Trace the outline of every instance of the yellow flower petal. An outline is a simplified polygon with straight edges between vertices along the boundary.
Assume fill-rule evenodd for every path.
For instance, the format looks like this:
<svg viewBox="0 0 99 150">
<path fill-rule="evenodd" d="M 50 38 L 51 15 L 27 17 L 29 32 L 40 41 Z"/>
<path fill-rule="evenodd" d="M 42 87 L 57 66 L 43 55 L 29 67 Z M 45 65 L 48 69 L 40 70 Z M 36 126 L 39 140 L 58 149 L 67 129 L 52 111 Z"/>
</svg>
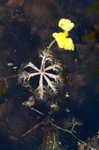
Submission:
<svg viewBox="0 0 99 150">
<path fill-rule="evenodd" d="M 55 39 L 57 43 L 59 48 L 64 48 L 66 50 L 74 50 L 74 46 L 73 42 L 71 38 L 66 38 L 66 33 L 65 32 L 62 32 L 58 33 L 53 33 L 53 35 L 52 35 Z M 68 31 L 67 34 L 68 36 Z"/>
<path fill-rule="evenodd" d="M 70 38 L 66 38 L 64 44 L 64 49 L 66 50 L 70 50 L 74 51 L 74 44 L 72 39 Z"/>
<path fill-rule="evenodd" d="M 66 38 L 64 33 L 62 32 L 58 33 L 53 33 L 53 37 L 54 37 L 57 43 L 60 48 L 63 48 L 63 46 L 65 39 Z"/>
<path fill-rule="evenodd" d="M 68 19 L 63 18 L 59 20 L 58 26 L 62 29 L 68 31 L 69 31 L 75 26 L 74 23 L 73 23 Z"/>
<path fill-rule="evenodd" d="M 56 32 L 51 35 L 55 38 L 60 38 L 60 39 L 64 38 L 68 36 L 68 32 L 66 30 L 65 32 L 61 32 L 57 33 Z"/>
</svg>

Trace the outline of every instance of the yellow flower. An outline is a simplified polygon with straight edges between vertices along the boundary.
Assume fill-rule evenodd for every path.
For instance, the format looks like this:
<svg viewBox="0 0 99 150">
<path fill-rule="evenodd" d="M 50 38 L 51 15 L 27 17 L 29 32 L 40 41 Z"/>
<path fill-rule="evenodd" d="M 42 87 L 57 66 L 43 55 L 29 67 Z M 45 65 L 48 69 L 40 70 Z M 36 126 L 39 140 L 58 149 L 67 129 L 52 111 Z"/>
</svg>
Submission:
<svg viewBox="0 0 99 150">
<path fill-rule="evenodd" d="M 68 19 L 63 18 L 59 20 L 58 26 L 64 30 L 63 32 L 55 33 L 52 34 L 52 35 L 55 39 L 59 47 L 60 48 L 64 48 L 66 50 L 72 50 L 73 52 L 74 48 L 74 44 L 72 39 L 70 38 L 68 38 L 68 34 L 69 36 L 68 32 L 74 27 L 74 23 L 73 23 Z"/>
<path fill-rule="evenodd" d="M 66 32 L 53 33 L 52 35 L 55 39 L 59 47 L 60 48 L 64 48 L 66 50 L 72 50 L 73 51 L 74 50 L 74 46 L 73 42 L 71 38 L 67 38 L 68 34 L 68 32 L 64 31 Z"/>
<path fill-rule="evenodd" d="M 75 26 L 74 23 L 73 23 L 68 19 L 63 18 L 59 20 L 58 26 L 62 29 L 68 31 L 69 31 Z"/>
</svg>

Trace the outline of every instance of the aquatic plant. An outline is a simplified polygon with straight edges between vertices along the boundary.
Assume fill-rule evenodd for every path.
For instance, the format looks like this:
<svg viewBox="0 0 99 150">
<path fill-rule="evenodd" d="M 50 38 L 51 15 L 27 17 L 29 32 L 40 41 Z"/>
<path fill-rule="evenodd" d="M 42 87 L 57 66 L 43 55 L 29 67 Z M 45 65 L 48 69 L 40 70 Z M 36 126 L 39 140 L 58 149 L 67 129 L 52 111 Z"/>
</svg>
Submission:
<svg viewBox="0 0 99 150">
<path fill-rule="evenodd" d="M 32 78 L 39 75 L 39 83 L 37 89 L 36 87 L 36 92 L 37 92 L 41 100 L 42 99 L 43 99 L 46 92 L 49 87 L 52 91 L 52 92 L 56 94 L 57 92 L 57 87 L 60 82 L 62 83 L 62 79 L 61 74 L 62 67 L 60 63 L 56 62 L 56 59 L 54 64 L 52 57 L 54 56 L 50 53 L 51 52 L 45 50 L 46 51 L 44 51 L 40 54 L 41 60 L 41 62 L 40 69 L 31 62 L 29 62 L 26 66 L 25 64 L 24 69 L 26 69 L 28 67 L 32 68 L 35 72 L 31 73 L 27 73 L 26 71 L 22 72 L 22 74 L 19 74 L 19 83 L 21 79 L 22 81 L 23 79 L 23 85 L 28 85 L 29 83 L 30 78 Z M 50 73 L 47 71 L 54 71 L 54 73 Z M 44 78 L 47 84 L 47 87 L 46 84 L 44 82 Z M 49 65 L 49 66 L 46 65 L 50 64 Z"/>
<path fill-rule="evenodd" d="M 40 65 L 38 66 L 35 65 L 35 61 L 31 62 L 29 62 L 26 64 L 21 66 L 19 71 L 18 74 L 18 83 L 22 84 L 23 86 L 27 88 L 32 89 L 32 85 L 30 83 L 31 77 L 34 81 L 36 76 L 39 76 L 38 83 L 37 87 L 32 90 L 32 94 L 27 101 L 23 102 L 22 104 L 27 107 L 31 108 L 31 110 L 37 112 L 35 113 L 39 115 L 39 118 L 37 115 L 36 122 L 32 124 L 34 125 L 24 133 L 18 137 L 13 136 L 9 134 L 8 138 L 12 140 L 16 141 L 20 140 L 26 136 L 30 133 L 34 131 L 42 125 L 43 127 L 44 128 L 39 128 L 43 131 L 44 135 L 42 139 L 41 150 L 65 150 L 66 148 L 67 147 L 62 144 L 60 136 L 60 132 L 65 133 L 63 134 L 67 133 L 67 137 L 69 135 L 73 137 L 81 144 L 85 146 L 87 145 L 86 143 L 79 139 L 77 135 L 76 128 L 82 124 L 74 118 L 70 121 L 68 121 L 66 117 L 63 121 L 64 122 L 58 122 L 56 116 L 55 118 L 55 114 L 57 111 L 61 115 L 61 111 L 59 112 L 61 106 L 59 105 L 57 100 L 55 101 L 54 102 L 51 98 L 51 102 L 49 106 L 50 109 L 45 113 L 40 110 L 35 108 L 34 105 L 36 103 L 35 98 L 33 94 L 37 94 L 38 95 L 40 99 L 46 99 L 47 94 L 57 94 L 58 92 L 58 88 L 62 87 L 64 83 L 64 80 L 62 75 L 63 67 L 62 63 L 58 60 L 54 53 L 51 50 L 52 46 L 56 41 L 59 48 L 63 48 L 65 50 L 74 50 L 74 46 L 73 42 L 71 38 L 68 38 L 69 34 L 69 32 L 74 26 L 74 22 L 73 24 L 70 20 L 62 18 L 59 22 L 58 26 L 63 30 L 63 32 L 55 33 L 51 34 L 55 39 L 49 45 L 46 49 L 42 50 L 39 57 L 40 61 Z M 65 97 L 69 97 L 69 93 L 67 91 Z M 69 114 L 70 110 L 69 109 L 64 111 L 64 113 L 68 112 Z M 30 72 L 29 73 L 28 68 L 30 68 Z"/>
<path fill-rule="evenodd" d="M 28 64 L 24 65 L 21 72 L 19 73 L 18 78 L 18 82 L 22 84 L 23 86 L 31 88 L 30 82 L 29 82 L 31 78 L 33 79 L 34 77 L 39 75 L 39 82 L 38 86 L 37 86 L 35 90 L 34 88 L 35 94 L 36 92 L 40 99 L 46 99 L 46 94 L 51 94 L 49 93 L 57 94 L 58 92 L 58 87 L 61 87 L 63 84 L 62 72 L 63 70 L 62 64 L 58 61 L 56 57 L 53 56 L 55 55 L 50 49 L 56 41 L 59 47 L 59 48 L 63 48 L 66 50 L 74 50 L 74 46 L 73 42 L 71 38 L 68 38 L 69 32 L 74 26 L 74 23 L 73 23 L 68 19 L 63 18 L 59 20 L 58 26 L 62 29 L 63 29 L 63 32 L 55 33 L 52 34 L 52 36 L 56 39 L 54 40 L 53 40 L 45 50 L 41 51 L 40 55 L 41 61 L 40 67 L 38 68 L 34 63 L 30 62 Z M 26 71 L 26 70 L 28 67 L 32 69 L 34 71 L 30 72 Z"/>
</svg>

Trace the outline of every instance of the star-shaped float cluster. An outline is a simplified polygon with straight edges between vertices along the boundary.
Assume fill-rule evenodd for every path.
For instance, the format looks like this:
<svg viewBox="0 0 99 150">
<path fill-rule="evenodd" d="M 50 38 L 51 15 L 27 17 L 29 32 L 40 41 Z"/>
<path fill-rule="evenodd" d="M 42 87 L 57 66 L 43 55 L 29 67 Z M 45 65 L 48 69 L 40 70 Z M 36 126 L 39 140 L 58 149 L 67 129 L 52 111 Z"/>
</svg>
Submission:
<svg viewBox="0 0 99 150">
<path fill-rule="evenodd" d="M 39 68 L 31 62 L 30 62 L 23 67 L 23 70 L 20 74 L 19 72 L 19 76 L 18 80 L 20 84 L 21 82 L 23 85 L 23 86 L 27 87 L 31 87 L 29 82 L 32 77 L 33 80 L 35 76 L 39 76 L 39 81 L 37 87 L 32 91 L 34 91 L 36 92 L 40 99 L 44 99 L 46 95 L 50 93 L 57 94 L 58 90 L 58 86 L 59 88 L 62 84 L 63 85 L 62 72 L 63 68 L 61 63 L 57 61 L 52 52 L 47 50 L 44 50 L 40 55 L 41 61 L 40 66 Z M 31 68 L 32 72 L 29 72 L 25 70 L 28 68 L 28 67 Z"/>
</svg>

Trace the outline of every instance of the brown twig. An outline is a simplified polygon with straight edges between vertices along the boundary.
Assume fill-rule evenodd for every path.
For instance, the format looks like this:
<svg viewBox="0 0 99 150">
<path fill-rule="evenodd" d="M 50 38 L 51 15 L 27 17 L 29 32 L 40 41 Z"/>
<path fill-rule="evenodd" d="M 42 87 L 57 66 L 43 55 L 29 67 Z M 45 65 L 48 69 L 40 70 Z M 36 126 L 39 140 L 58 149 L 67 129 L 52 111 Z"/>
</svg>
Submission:
<svg viewBox="0 0 99 150">
<path fill-rule="evenodd" d="M 23 137 L 30 133 L 34 130 L 35 130 L 41 125 L 45 124 L 45 122 L 43 121 L 35 125 L 31 128 L 21 135 L 21 137 Z"/>
</svg>

